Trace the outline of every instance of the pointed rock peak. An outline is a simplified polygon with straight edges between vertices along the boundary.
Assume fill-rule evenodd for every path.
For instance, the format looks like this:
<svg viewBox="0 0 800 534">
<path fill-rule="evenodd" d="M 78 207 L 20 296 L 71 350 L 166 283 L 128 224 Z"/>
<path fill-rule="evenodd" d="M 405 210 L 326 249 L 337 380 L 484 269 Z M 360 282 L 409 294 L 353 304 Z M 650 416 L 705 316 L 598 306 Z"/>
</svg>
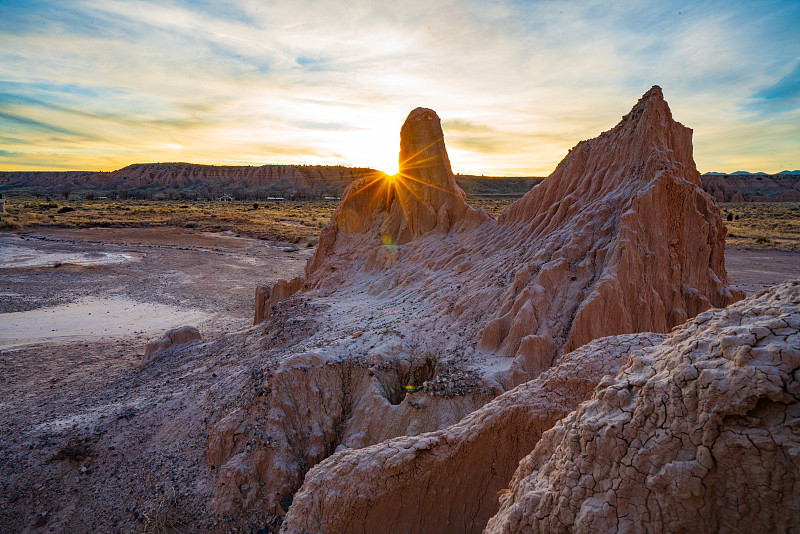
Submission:
<svg viewBox="0 0 800 534">
<path fill-rule="evenodd" d="M 397 243 L 410 241 L 436 228 L 446 232 L 468 209 L 463 191 L 457 186 L 450 164 L 439 117 L 433 110 L 419 107 L 411 112 L 401 128 L 400 136 L 399 173 L 393 176 L 384 176 L 380 179 L 372 179 L 350 186 L 341 204 L 350 211 L 341 210 L 338 220 L 341 229 L 349 233 L 378 230 L 373 216 L 385 215 L 380 222 L 380 231 L 385 239 Z"/>
<path fill-rule="evenodd" d="M 428 184 L 455 186 L 455 183 L 444 141 L 444 137 L 439 116 L 432 109 L 418 107 L 409 114 L 401 129 L 400 137 L 399 169 L 401 175 L 416 179 Z"/>
<path fill-rule="evenodd" d="M 439 116 L 431 109 L 419 107 L 410 112 L 400 131 L 399 173 L 393 176 L 382 175 L 369 177 L 350 184 L 330 223 L 322 233 L 317 251 L 306 271 L 308 276 L 317 269 L 326 256 L 334 254 L 333 245 L 338 234 L 359 234 L 372 238 L 382 246 L 389 244 L 393 246 L 407 243 L 431 232 L 445 234 L 455 227 L 462 228 L 483 224 L 490 219 L 487 213 L 470 208 L 465 200 L 465 194 L 457 184 L 450 165 Z"/>
<path fill-rule="evenodd" d="M 671 120 L 672 116 L 668 105 L 664 99 L 662 90 L 660 86 L 654 85 L 651 89 L 646 92 L 638 101 L 628 114 L 624 116 L 621 124 L 640 117 L 646 110 L 651 109 L 662 111 L 665 116 Z"/>
<path fill-rule="evenodd" d="M 639 101 L 648 99 L 653 98 L 663 99 L 663 93 L 661 87 L 657 85 L 653 85 L 642 97 Z"/>
</svg>

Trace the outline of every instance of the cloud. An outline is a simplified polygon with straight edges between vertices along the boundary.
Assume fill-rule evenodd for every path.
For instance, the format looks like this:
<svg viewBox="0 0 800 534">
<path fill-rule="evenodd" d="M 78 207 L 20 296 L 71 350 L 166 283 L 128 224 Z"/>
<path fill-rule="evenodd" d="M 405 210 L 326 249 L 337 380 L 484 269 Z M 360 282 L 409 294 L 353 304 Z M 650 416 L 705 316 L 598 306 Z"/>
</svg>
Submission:
<svg viewBox="0 0 800 534">
<path fill-rule="evenodd" d="M 733 3 L 712 0 L 703 4 L 581 1 L 479 0 L 398 0 L 394 2 L 311 0 L 235 0 L 223 3 L 206 0 L 97 0 L 12 2 L 4 2 L 0 28 L 0 127 L 30 145 L 18 154 L 52 154 L 54 167 L 97 159 L 112 164 L 169 157 L 221 163 L 247 161 L 387 165 L 396 160 L 399 128 L 407 112 L 418 106 L 433 107 L 442 118 L 455 170 L 465 172 L 547 174 L 572 145 L 612 126 L 653 83 L 661 84 L 677 119 L 696 129 L 698 167 L 712 161 L 718 170 L 729 170 L 745 154 L 765 163 L 770 154 L 800 153 L 797 139 L 775 139 L 768 131 L 783 129 L 783 113 L 796 109 L 800 43 L 793 36 L 800 19 L 797 2 Z M 774 146 L 740 139 L 735 156 L 724 141 L 724 132 L 749 128 L 766 132 Z M 47 132 L 58 132 L 63 142 L 47 141 Z M 178 154 L 167 146 L 183 146 Z"/>
<path fill-rule="evenodd" d="M 775 83 L 756 92 L 753 96 L 755 101 L 753 107 L 762 109 L 769 112 L 778 113 L 795 109 L 800 107 L 800 62 L 798 62 L 792 71 Z"/>
<path fill-rule="evenodd" d="M 92 138 L 89 136 L 51 124 L 46 123 L 22 116 L 12 114 L 8 113 L 0 112 L 0 120 L 8 124 L 15 125 L 28 129 L 38 130 L 42 130 L 50 132 L 55 132 L 88 139 Z"/>
</svg>

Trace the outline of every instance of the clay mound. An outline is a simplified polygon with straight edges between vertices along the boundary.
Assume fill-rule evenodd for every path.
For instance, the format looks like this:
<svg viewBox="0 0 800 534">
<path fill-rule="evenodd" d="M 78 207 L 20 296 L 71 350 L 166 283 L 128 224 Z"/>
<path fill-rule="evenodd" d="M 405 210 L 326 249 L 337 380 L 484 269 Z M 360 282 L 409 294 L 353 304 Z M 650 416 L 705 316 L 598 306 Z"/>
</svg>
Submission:
<svg viewBox="0 0 800 534">
<path fill-rule="evenodd" d="M 501 497 L 501 511 L 489 522 L 487 533 L 539 532 L 784 532 L 796 529 L 800 505 L 800 281 L 794 281 L 720 311 L 704 313 L 677 330 L 654 352 L 635 354 L 616 379 L 605 378 L 590 400 L 544 435 L 532 453 L 520 463 L 507 496 Z"/>
<path fill-rule="evenodd" d="M 448 428 L 414 437 L 404 436 L 366 448 L 341 452 L 319 464 L 309 472 L 287 515 L 282 532 L 292 533 L 313 532 L 368 533 L 445 532 L 459 533 L 478 532 L 497 508 L 497 492 L 506 486 L 521 458 L 533 448 L 543 433 L 590 396 L 602 376 L 616 374 L 632 352 L 660 343 L 665 335 L 645 333 L 596 340 L 562 357 L 556 365 L 535 379 L 508 392 Z"/>
</svg>

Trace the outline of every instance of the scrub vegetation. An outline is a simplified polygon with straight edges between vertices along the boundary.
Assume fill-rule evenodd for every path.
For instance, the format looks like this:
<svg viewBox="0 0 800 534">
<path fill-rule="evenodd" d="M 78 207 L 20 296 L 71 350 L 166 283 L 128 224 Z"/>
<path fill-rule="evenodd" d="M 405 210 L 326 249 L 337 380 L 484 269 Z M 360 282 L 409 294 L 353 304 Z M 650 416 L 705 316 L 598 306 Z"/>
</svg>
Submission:
<svg viewBox="0 0 800 534">
<path fill-rule="evenodd" d="M 200 231 L 230 231 L 250 237 L 314 245 L 321 230 L 330 219 L 338 203 L 332 200 L 300 201 L 296 200 L 244 201 L 207 201 L 127 199 L 123 200 L 95 199 L 90 200 L 73 194 L 70 199 L 41 200 L 27 194 L 17 195 L 6 193 L 6 208 L 0 223 L 0 230 L 29 230 L 41 226 L 69 227 L 73 228 L 98 227 L 170 226 L 196 229 Z M 726 242 L 729 246 L 778 249 L 800 252 L 800 202 L 770 203 L 721 203 L 720 208 L 728 230 Z M 468 195 L 467 200 L 473 207 L 484 209 L 495 218 L 517 198 L 499 198 L 494 195 L 478 196 Z"/>
</svg>

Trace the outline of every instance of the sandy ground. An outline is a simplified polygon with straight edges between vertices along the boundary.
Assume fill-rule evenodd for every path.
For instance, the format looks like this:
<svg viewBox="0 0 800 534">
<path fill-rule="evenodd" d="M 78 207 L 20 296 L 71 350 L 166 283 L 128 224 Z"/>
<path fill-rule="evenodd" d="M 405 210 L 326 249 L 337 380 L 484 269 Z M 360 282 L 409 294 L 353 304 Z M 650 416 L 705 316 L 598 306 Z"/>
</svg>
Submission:
<svg viewBox="0 0 800 534">
<path fill-rule="evenodd" d="M 213 314 L 196 309 L 182 309 L 177 307 L 136 301 L 120 296 L 108 298 L 87 297 L 71 303 L 28 311 L 7 313 L 0 316 L 0 348 L 10 348 L 34 344 L 90 340 L 96 341 L 158 331 L 183 325 L 202 323 Z"/>
<path fill-rule="evenodd" d="M 173 374 L 136 373 L 147 341 L 160 338 L 166 329 L 186 323 L 198 326 L 205 339 L 220 338 L 224 333 L 248 327 L 252 323 L 254 286 L 300 274 L 313 249 L 219 234 L 205 234 L 186 229 L 121 229 L 50 230 L 24 235 L 0 234 L 0 452 L 0 532 L 57 532 L 128 531 L 132 525 L 144 525 L 138 510 L 121 507 L 93 489 L 92 476 L 113 476 L 123 479 L 121 473 L 140 468 L 155 457 L 153 452 L 135 451 L 118 455 L 110 444 L 106 456 L 65 461 L 56 460 L 65 449 L 63 441 L 79 437 L 87 443 L 113 443 L 113 436 L 102 433 L 139 415 L 133 387 L 147 393 L 147 400 L 171 410 L 167 383 L 184 378 L 176 368 Z M 800 253 L 766 250 L 728 249 L 727 264 L 731 283 L 751 295 L 763 288 L 800 275 Z M 171 471 L 175 486 L 188 489 L 179 498 L 198 501 L 185 509 L 200 509 L 210 490 L 180 484 L 184 466 Z M 136 484 L 128 501 L 145 501 L 165 490 Z M 223 355 L 204 380 L 223 379 L 225 358 L 246 358 L 245 354 Z M 204 470 L 203 449 L 180 451 Z M 166 469 L 175 451 L 159 451 L 159 469 Z M 203 396 L 204 384 L 197 381 L 198 397 Z M 71 505 L 84 502 L 85 511 Z M 185 440 L 202 444 L 203 439 Z"/>
<path fill-rule="evenodd" d="M 51 230 L 21 235 L 0 232 L 0 474 L 0 532 L 97 531 L 128 531 L 131 525 L 114 527 L 121 520 L 132 521 L 133 511 L 121 509 L 91 488 L 91 476 L 96 468 L 90 457 L 79 463 L 70 460 L 64 476 L 61 462 L 52 463 L 54 440 L 42 442 L 31 436 L 81 433 L 81 440 L 98 438 L 98 422 L 117 420 L 116 414 L 131 414 L 135 403 L 130 398 L 131 381 L 137 382 L 137 372 L 147 341 L 161 338 L 167 329 L 188 323 L 197 326 L 206 340 L 252 325 L 254 286 L 301 274 L 312 249 L 228 235 L 202 233 L 186 229 L 162 228 L 119 229 Z M 144 452 L 141 458 L 126 453 L 124 465 L 149 461 Z M 167 405 L 158 393 L 160 384 L 153 382 L 152 402 Z M 90 508 L 84 511 L 69 504 L 73 496 Z M 145 525 L 140 515 L 132 524 Z"/>
<path fill-rule="evenodd" d="M 737 288 L 745 291 L 748 296 L 767 288 L 788 280 L 800 277 L 800 253 L 770 249 L 728 248 L 726 250 L 726 268 L 728 272 L 730 282 Z"/>
<path fill-rule="evenodd" d="M 221 234 L 201 233 L 186 229 L 164 228 L 49 230 L 25 235 L 0 234 L 0 347 L 12 322 L 17 325 L 38 322 L 47 315 L 51 323 L 61 322 L 65 328 L 78 329 L 82 326 L 89 328 L 99 313 L 111 322 L 116 318 L 120 324 L 108 336 L 131 336 L 142 341 L 180 323 L 193 322 L 205 333 L 218 333 L 242 328 L 252 323 L 254 287 L 259 283 L 273 282 L 278 278 L 298 275 L 302 270 L 312 249 Z M 86 331 L 87 338 L 97 338 L 97 328 Z M 28 337 L 35 343 L 37 329 L 33 329 Z M 30 317 L 16 313 L 38 310 Z M 50 341 L 53 336 L 43 335 L 41 341 Z M 26 333 L 18 332 L 13 336 L 21 339 Z"/>
</svg>

